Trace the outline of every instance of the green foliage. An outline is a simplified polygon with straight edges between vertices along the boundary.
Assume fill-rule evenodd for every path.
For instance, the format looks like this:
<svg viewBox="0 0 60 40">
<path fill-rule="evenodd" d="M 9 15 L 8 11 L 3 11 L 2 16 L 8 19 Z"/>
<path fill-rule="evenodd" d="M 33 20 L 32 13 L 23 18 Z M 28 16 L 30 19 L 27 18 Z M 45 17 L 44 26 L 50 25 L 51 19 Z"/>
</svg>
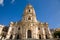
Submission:
<svg viewBox="0 0 60 40">
<path fill-rule="evenodd" d="M 54 34 L 54 38 L 57 38 L 57 35 L 60 39 L 60 31 L 55 31 Z"/>
</svg>

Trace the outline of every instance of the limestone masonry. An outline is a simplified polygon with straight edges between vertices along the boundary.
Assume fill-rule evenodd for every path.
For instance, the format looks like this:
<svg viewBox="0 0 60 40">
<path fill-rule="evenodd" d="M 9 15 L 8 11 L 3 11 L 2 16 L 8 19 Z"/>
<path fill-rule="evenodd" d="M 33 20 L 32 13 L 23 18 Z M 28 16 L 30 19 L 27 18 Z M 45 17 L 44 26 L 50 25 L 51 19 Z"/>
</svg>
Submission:
<svg viewBox="0 0 60 40">
<path fill-rule="evenodd" d="M 27 5 L 24 11 L 24 13 L 21 21 L 15 22 L 10 22 L 10 23 L 9 27 L 5 27 L 4 25 L 0 25 L 0 38 L 11 39 L 26 39 L 30 38 L 37 39 L 48 39 L 52 38 L 52 35 L 49 29 L 48 24 L 47 22 L 43 23 L 38 21 L 36 18 L 36 16 L 34 8 L 33 9 L 32 5 L 28 4 L 30 5 Z"/>
</svg>

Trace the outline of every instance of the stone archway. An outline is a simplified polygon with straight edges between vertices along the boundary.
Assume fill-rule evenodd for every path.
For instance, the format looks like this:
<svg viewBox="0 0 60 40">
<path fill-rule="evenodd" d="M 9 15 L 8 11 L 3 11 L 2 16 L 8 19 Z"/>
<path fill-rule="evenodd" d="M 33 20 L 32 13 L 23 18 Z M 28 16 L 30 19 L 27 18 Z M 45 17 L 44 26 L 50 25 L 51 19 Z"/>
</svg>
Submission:
<svg viewBox="0 0 60 40">
<path fill-rule="evenodd" d="M 46 36 L 45 34 L 47 40 L 48 39 L 49 39 L 47 34 Z"/>
<path fill-rule="evenodd" d="M 15 35 L 15 39 L 22 39 L 22 34 L 20 33 L 18 33 Z"/>
<path fill-rule="evenodd" d="M 19 39 L 19 35 L 17 35 L 16 39 Z"/>
<path fill-rule="evenodd" d="M 10 35 L 10 39 L 14 38 L 13 37 L 13 35 Z"/>
<path fill-rule="evenodd" d="M 22 39 L 22 38 L 21 34 L 17 34 L 15 39 Z"/>
<path fill-rule="evenodd" d="M 32 38 L 32 34 L 31 30 L 28 30 L 27 32 L 27 36 L 28 38 Z"/>
<path fill-rule="evenodd" d="M 39 39 L 41 39 L 41 35 L 39 33 Z"/>
</svg>

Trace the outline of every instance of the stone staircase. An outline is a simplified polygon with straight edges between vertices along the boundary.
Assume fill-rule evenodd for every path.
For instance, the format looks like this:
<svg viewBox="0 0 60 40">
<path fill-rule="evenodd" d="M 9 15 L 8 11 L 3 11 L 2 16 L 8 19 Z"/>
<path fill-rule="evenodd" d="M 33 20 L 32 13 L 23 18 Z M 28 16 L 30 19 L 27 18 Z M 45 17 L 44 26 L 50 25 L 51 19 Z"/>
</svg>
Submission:
<svg viewBox="0 0 60 40">
<path fill-rule="evenodd" d="M 57 39 L 57 38 L 53 39 L 0 39 L 1 40 L 60 40 L 60 38 Z"/>
</svg>

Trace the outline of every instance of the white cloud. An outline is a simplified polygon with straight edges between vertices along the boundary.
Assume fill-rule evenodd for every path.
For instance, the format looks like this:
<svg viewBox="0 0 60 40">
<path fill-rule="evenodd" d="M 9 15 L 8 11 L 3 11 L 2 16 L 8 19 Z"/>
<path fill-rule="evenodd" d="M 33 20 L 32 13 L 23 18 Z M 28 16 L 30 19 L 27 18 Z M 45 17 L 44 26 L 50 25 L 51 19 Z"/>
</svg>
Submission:
<svg viewBox="0 0 60 40">
<path fill-rule="evenodd" d="M 11 3 L 14 3 L 15 1 L 16 0 L 12 0 Z"/>
<path fill-rule="evenodd" d="M 0 0 L 0 5 L 2 5 L 3 7 L 4 3 L 3 5 L 4 0 Z"/>
</svg>

